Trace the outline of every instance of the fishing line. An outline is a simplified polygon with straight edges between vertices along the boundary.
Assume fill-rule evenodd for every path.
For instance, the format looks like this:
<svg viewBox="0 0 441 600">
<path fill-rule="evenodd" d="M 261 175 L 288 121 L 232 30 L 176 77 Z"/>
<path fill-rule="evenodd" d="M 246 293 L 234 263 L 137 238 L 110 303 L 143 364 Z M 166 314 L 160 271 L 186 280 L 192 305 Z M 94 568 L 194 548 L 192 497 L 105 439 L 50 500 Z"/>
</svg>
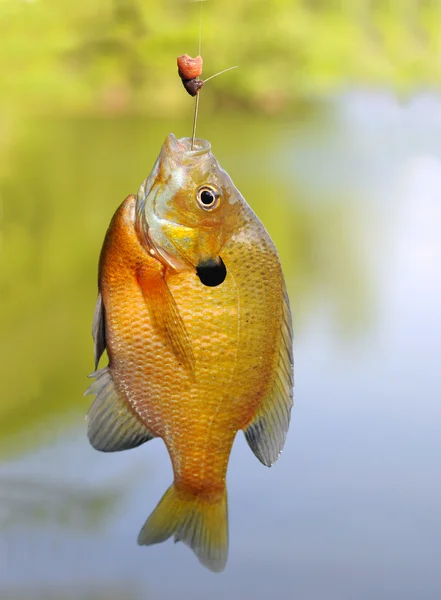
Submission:
<svg viewBox="0 0 441 600">
<path fill-rule="evenodd" d="M 203 85 L 210 80 L 220 75 L 239 67 L 236 65 L 222 70 L 204 80 L 200 80 L 198 76 L 191 79 L 183 79 L 184 86 L 191 95 L 196 95 L 195 104 L 191 142 L 191 150 L 193 150 L 196 136 L 196 130 L 199 107 L 199 92 Z M 202 26 L 202 3 L 206 0 L 189 0 L 192 2 L 200 2 L 199 26 L 198 57 L 201 61 Z M 187 59 L 191 58 L 186 55 L 178 59 L 178 65 L 180 59 L 186 58 Z M 181 79 L 185 76 L 180 72 Z M 198 84 L 197 88 L 194 84 Z M 195 61 L 197 59 L 190 59 Z"/>
<path fill-rule="evenodd" d="M 238 68 L 238 65 L 236 65 L 225 69 L 211 76 L 204 80 L 203 81 L 204 84 L 208 81 L 224 73 L 233 69 Z"/>
<path fill-rule="evenodd" d="M 196 133 L 197 120 L 199 107 L 199 93 L 196 94 L 194 116 L 193 123 L 193 127 L 191 145 L 191 150 L 194 150 L 194 145 Z M 201 56 L 202 29 L 202 12 L 203 0 L 199 0 L 200 7 L 199 22 L 199 33 L 198 52 L 198 56 Z"/>
<path fill-rule="evenodd" d="M 202 31 L 202 2 L 205 0 L 199 0 L 200 4 L 200 10 L 199 21 L 200 19 L 199 26 L 199 38 L 198 51 L 198 55 L 201 56 L 201 51 Z"/>
</svg>

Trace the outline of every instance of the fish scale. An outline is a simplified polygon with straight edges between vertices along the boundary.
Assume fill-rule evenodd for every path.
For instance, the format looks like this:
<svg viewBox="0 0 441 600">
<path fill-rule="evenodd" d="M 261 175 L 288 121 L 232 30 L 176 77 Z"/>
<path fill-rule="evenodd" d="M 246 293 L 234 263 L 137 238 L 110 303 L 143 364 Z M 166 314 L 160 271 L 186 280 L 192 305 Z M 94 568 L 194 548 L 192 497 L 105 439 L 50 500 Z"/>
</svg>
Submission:
<svg viewBox="0 0 441 600">
<path fill-rule="evenodd" d="M 96 374 L 97 379 L 88 391 L 97 395 L 89 413 L 89 438 L 94 448 L 107 451 L 128 449 L 158 436 L 164 440 L 173 464 L 174 481 L 142 529 L 137 541 L 144 546 L 160 542 L 172 536 L 190 546 L 204 565 L 217 572 L 225 567 L 228 545 L 226 475 L 230 453 L 237 431 L 242 429 L 254 454 L 269 467 L 281 452 L 290 420 L 293 378 L 291 314 L 278 254 L 267 232 L 213 156 L 208 142 L 196 139 L 196 150 L 191 150 L 188 138 L 178 140 L 170 133 L 151 174 L 142 185 L 137 197 L 129 196 L 115 214 L 105 238 L 100 260 L 99 293 L 94 327 L 97 358 L 107 348 L 110 366 Z M 200 201 L 202 191 L 213 206 L 208 206 Z"/>
</svg>

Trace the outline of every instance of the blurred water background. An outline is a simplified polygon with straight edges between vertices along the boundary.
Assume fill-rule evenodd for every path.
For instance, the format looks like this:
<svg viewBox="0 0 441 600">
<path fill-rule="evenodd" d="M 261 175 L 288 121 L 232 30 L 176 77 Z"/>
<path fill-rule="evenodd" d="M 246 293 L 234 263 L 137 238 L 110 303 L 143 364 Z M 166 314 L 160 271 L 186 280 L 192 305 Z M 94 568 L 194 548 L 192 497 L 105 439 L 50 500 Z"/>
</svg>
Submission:
<svg viewBox="0 0 441 600">
<path fill-rule="evenodd" d="M 296 402 L 286 449 L 274 469 L 263 469 L 238 434 L 231 458 L 228 478 L 231 545 L 227 570 L 219 577 L 204 570 L 187 548 L 170 542 L 147 549 L 136 546 L 136 534 L 172 479 L 170 462 L 159 439 L 130 452 L 104 456 L 88 446 L 84 418 L 91 399 L 82 397 L 92 364 L 91 322 L 95 303 L 97 262 L 105 231 L 116 206 L 145 179 L 167 134 L 190 135 L 193 105 L 176 75 L 175 59 L 180 53 L 196 54 L 200 5 L 173 1 L 87 0 L 0 0 L 0 599 L 5 600 L 60 600 L 273 598 L 307 600 L 441 598 L 441 374 L 441 132 L 439 2 L 410 0 L 401 2 L 292 0 L 212 0 L 203 4 L 203 52 L 206 76 L 236 63 L 240 68 L 210 82 L 202 92 L 198 134 L 210 140 L 214 153 L 268 229 L 279 250 L 287 278 L 295 324 Z"/>
</svg>

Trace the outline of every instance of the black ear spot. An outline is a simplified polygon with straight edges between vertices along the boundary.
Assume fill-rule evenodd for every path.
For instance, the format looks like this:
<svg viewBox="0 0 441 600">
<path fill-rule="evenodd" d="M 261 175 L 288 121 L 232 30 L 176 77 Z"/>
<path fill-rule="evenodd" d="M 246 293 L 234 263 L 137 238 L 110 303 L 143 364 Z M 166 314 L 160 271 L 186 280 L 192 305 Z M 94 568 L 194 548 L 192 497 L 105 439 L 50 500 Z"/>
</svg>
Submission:
<svg viewBox="0 0 441 600">
<path fill-rule="evenodd" d="M 220 285 L 226 279 L 227 271 L 224 263 L 220 257 L 217 259 L 211 259 L 202 262 L 196 267 L 196 272 L 202 284 L 209 287 L 214 287 Z"/>
</svg>

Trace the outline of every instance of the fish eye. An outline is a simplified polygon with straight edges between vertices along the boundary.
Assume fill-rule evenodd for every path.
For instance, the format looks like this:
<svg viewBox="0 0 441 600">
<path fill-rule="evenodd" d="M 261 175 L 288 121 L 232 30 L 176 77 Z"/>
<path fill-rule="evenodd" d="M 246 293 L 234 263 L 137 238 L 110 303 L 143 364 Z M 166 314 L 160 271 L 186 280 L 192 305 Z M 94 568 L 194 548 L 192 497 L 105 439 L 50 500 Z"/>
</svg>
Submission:
<svg viewBox="0 0 441 600">
<path fill-rule="evenodd" d="M 203 186 L 198 189 L 197 194 L 197 200 L 200 206 L 205 210 L 213 210 L 219 205 L 220 197 L 220 193 L 214 188 L 210 186 Z"/>
</svg>

